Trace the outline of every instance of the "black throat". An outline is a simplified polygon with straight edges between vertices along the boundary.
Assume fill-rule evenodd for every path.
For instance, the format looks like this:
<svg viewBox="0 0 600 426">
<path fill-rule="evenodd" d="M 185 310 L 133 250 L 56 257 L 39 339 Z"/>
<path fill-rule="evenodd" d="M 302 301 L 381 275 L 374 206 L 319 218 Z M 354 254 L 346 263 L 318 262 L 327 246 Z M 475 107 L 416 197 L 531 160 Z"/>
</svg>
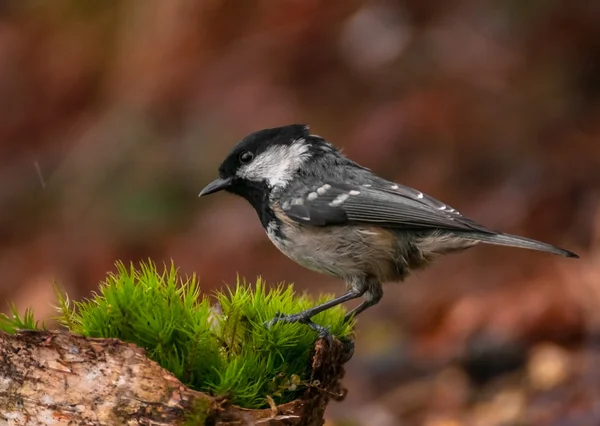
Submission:
<svg viewBox="0 0 600 426">
<path fill-rule="evenodd" d="M 228 191 L 242 197 L 248 201 L 256 211 L 263 226 L 266 229 L 270 221 L 276 218 L 274 213 L 269 206 L 269 196 L 270 190 L 266 183 L 267 182 L 257 182 L 245 180 L 235 180 L 228 189 Z"/>
</svg>

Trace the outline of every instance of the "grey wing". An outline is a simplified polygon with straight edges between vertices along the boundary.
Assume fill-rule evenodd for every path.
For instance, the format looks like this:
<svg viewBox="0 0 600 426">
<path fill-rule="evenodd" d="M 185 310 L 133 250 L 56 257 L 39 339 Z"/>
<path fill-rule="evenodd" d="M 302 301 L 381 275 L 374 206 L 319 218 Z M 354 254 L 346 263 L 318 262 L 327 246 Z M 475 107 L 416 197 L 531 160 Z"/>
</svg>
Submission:
<svg viewBox="0 0 600 426">
<path fill-rule="evenodd" d="M 292 219 L 298 222 L 316 226 L 351 224 L 371 224 L 395 228 L 428 229 L 441 229 L 495 233 L 463 216 L 457 211 L 441 202 L 418 191 L 408 187 L 381 180 L 369 185 L 355 185 L 344 183 L 329 182 L 305 192 L 300 196 L 282 204 L 282 210 Z"/>
</svg>

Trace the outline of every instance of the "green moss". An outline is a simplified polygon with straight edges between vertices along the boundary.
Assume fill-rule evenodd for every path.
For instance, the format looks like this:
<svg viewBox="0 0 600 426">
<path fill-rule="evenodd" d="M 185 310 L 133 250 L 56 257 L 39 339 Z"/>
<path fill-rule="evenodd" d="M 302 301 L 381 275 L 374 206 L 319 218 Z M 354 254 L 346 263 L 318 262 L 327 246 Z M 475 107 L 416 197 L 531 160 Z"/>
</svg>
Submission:
<svg viewBox="0 0 600 426">
<path fill-rule="evenodd" d="M 199 398 L 195 400 L 193 405 L 188 413 L 186 413 L 186 420 L 184 424 L 186 426 L 190 426 L 205 425 L 207 421 L 211 411 L 211 402 L 208 400 Z"/>
<path fill-rule="evenodd" d="M 11 314 L 10 316 L 0 312 L 0 330 L 13 334 L 18 330 L 31 330 L 44 329 L 44 324 L 40 325 L 34 318 L 34 313 L 32 309 L 26 309 L 22 317 L 19 313 L 15 305 L 13 303 L 10 307 Z"/>
<path fill-rule="evenodd" d="M 267 407 L 267 395 L 279 404 L 298 398 L 310 380 L 310 354 L 317 336 L 314 331 L 302 324 L 277 324 L 270 329 L 265 328 L 263 323 L 273 318 L 277 312 L 296 313 L 316 304 L 309 296 L 295 294 L 293 286 L 281 284 L 269 290 L 260 277 L 253 286 L 239 279 L 234 287 L 215 294 L 213 299 L 200 293 L 197 277 L 179 277 L 174 265 L 160 273 L 152 263 L 141 263 L 138 268 L 118 263 L 116 272 L 109 275 L 92 298 L 78 302 L 71 302 L 66 295 L 59 294 L 59 321 L 72 332 L 90 337 L 117 338 L 134 343 L 146 349 L 148 355 L 190 387 L 217 396 L 225 396 L 235 404 L 249 408 Z M 330 327 L 332 333 L 339 337 L 349 337 L 353 325 L 342 321 L 346 311 L 341 307 L 335 307 L 315 316 L 314 322 Z M 19 328 L 35 328 L 32 312 L 28 311 L 21 319 L 13 308 L 13 317 L 0 319 L 0 326 L 8 332 Z M 316 303 L 321 303 L 332 296 L 321 296 Z"/>
</svg>

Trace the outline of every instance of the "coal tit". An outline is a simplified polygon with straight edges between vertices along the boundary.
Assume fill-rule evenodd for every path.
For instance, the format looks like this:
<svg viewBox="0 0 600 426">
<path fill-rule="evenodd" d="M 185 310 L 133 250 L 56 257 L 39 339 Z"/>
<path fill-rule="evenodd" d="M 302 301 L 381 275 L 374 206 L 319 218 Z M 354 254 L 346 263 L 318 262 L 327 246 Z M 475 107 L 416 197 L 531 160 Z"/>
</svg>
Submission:
<svg viewBox="0 0 600 426">
<path fill-rule="evenodd" d="M 200 192 L 202 196 L 225 190 L 243 197 L 254 207 L 269 238 L 276 247 L 291 259 L 312 270 L 343 279 L 348 291 L 341 296 L 306 311 L 289 315 L 280 314 L 270 322 L 301 322 L 326 335 L 326 329 L 312 322 L 313 316 L 338 304 L 361 297 L 365 300 L 348 314 L 347 318 L 353 317 L 379 302 L 383 294 L 382 282 L 403 281 L 411 270 L 422 268 L 440 255 L 467 249 L 481 242 L 537 250 L 568 257 L 579 257 L 572 252 L 535 240 L 493 231 L 462 215 L 455 209 L 415 189 L 386 180 L 347 158 L 323 138 L 309 133 L 309 126 L 297 124 L 257 131 L 247 136 L 236 145 L 219 167 L 219 178 L 210 183 Z"/>
</svg>

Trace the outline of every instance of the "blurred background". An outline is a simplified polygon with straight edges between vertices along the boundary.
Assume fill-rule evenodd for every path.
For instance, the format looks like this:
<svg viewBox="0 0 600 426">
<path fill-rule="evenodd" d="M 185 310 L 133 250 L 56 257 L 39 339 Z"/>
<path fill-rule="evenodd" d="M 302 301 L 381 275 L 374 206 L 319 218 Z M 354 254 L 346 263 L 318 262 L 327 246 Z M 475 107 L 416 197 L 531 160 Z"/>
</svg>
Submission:
<svg viewBox="0 0 600 426">
<path fill-rule="evenodd" d="M 547 241 L 580 253 L 580 261 L 515 249 L 482 247 L 445 258 L 401 284 L 388 284 L 382 303 L 361 316 L 356 333 L 357 348 L 344 379 L 349 397 L 329 407 L 327 425 L 600 425 L 600 192 L 600 1 L 361 0 L 51 0 L 5 0 L 0 3 L 0 310 L 13 300 L 21 310 L 31 305 L 41 319 L 53 315 L 53 281 L 65 286 L 74 299 L 88 296 L 118 260 L 152 259 L 158 263 L 174 261 L 183 273 L 199 273 L 205 291 L 234 283 L 237 272 L 251 280 L 259 274 L 272 283 L 285 280 L 310 293 L 343 291 L 342 283 L 303 269 L 279 253 L 268 241 L 251 207 L 244 200 L 223 194 L 204 199 L 196 197 L 235 142 L 251 131 L 291 123 L 304 123 L 378 174 L 427 192 L 490 227 Z"/>
</svg>

